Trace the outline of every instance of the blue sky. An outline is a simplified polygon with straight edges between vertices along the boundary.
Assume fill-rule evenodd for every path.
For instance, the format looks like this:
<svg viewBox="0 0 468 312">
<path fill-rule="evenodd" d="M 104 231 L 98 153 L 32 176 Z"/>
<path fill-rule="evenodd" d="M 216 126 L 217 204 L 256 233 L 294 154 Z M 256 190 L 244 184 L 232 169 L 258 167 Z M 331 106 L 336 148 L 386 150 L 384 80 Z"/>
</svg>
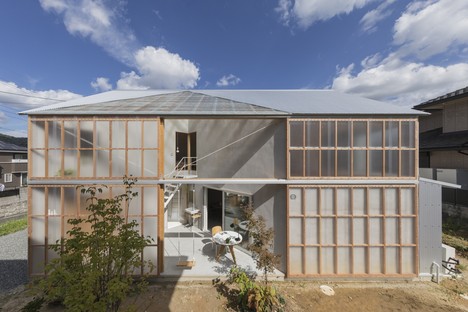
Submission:
<svg viewBox="0 0 468 312">
<path fill-rule="evenodd" d="M 41 0 L 37 1 L 0 1 L 0 32 L 2 40 L 0 51 L 0 133 L 26 136 L 26 117 L 15 115 L 18 111 L 114 89 L 313 89 L 333 89 L 404 106 L 410 106 L 468 85 L 468 0 L 397 1 L 393 0 L 169 0 L 164 1 L 144 0 L 133 1 L 103 0 Z"/>
</svg>

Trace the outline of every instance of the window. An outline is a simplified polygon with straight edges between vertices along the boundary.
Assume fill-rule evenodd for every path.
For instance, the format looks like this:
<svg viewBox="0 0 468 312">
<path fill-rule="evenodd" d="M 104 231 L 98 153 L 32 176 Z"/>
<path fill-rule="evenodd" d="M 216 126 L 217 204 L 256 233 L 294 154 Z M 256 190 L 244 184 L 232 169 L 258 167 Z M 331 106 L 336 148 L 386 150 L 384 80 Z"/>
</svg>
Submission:
<svg viewBox="0 0 468 312">
<path fill-rule="evenodd" d="M 12 174 L 10 173 L 5 173 L 4 176 L 4 182 L 7 183 L 12 182 Z"/>
</svg>

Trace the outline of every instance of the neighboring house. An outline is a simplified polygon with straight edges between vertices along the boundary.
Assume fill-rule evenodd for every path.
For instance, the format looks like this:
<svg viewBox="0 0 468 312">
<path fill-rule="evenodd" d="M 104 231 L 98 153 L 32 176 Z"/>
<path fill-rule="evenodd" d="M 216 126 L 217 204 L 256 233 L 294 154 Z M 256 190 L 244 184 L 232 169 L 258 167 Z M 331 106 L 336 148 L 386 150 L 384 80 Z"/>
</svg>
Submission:
<svg viewBox="0 0 468 312">
<path fill-rule="evenodd" d="M 0 185 L 1 183 L 0 189 L 4 192 L 15 190 L 18 190 L 20 187 L 27 186 L 27 172 L 28 168 L 27 159 L 28 152 L 26 147 L 17 146 L 17 145 L 0 141 Z"/>
<path fill-rule="evenodd" d="M 460 215 L 468 219 L 468 87 L 464 88 L 430 100 L 415 106 L 414 108 L 431 114 L 425 115 L 419 117 L 420 126 L 419 130 L 420 134 L 419 149 L 420 147 L 420 175 L 432 179 L 455 184 L 461 185 L 461 189 L 443 188 L 443 194 L 442 198 L 444 205 L 444 214 Z"/>
<path fill-rule="evenodd" d="M 102 196 L 119 194 L 122 190 L 122 175 L 132 175 L 138 178 L 138 200 L 131 202 L 127 216 L 140 222 L 142 233 L 156 238 L 154 244 L 146 248 L 144 257 L 157 263 L 156 276 L 164 272 L 165 236 L 184 220 L 187 208 L 198 208 L 202 215 L 197 227 L 208 232 L 212 226 L 221 225 L 226 229 L 237 218 L 242 223 L 242 206 L 251 204 L 275 231 L 274 252 L 283 255 L 279 269 L 289 277 L 416 277 L 420 273 L 418 236 L 422 235 L 418 223 L 418 148 L 417 143 L 418 111 L 327 90 L 223 90 L 149 91 L 112 91 L 24 112 L 29 117 L 30 191 L 29 217 L 30 221 L 29 257 L 31 275 L 43 274 L 44 263 L 53 255 L 46 248 L 65 234 L 69 227 L 65 221 L 84 212 L 86 197 L 75 190 L 77 185 L 107 184 L 109 188 Z"/>
</svg>

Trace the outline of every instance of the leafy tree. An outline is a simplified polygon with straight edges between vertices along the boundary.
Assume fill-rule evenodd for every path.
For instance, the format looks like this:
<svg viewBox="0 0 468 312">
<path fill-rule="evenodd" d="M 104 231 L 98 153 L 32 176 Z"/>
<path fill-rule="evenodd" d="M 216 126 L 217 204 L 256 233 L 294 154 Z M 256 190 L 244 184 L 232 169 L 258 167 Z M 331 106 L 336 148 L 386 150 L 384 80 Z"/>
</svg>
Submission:
<svg viewBox="0 0 468 312">
<path fill-rule="evenodd" d="M 70 238 L 64 238 L 55 245 L 50 247 L 60 256 L 46 267 L 46 277 L 41 281 L 40 285 L 47 302 L 60 301 L 69 311 L 117 311 L 121 303 L 130 292 L 140 290 L 146 285 L 145 276 L 135 279 L 132 273 L 139 273 L 142 266 L 149 266 L 151 272 L 153 268 L 152 262 L 142 261 L 141 257 L 144 247 L 151 243 L 152 239 L 141 236 L 136 229 L 137 225 L 136 221 L 126 222 L 123 212 L 123 207 L 128 207 L 129 202 L 138 194 L 131 190 L 137 179 L 124 177 L 124 184 L 126 189 L 124 193 L 109 199 L 98 198 L 98 194 L 102 192 L 102 188 L 92 186 L 87 188 L 81 187 L 81 193 L 89 195 L 87 210 L 90 214 L 85 218 L 75 218 L 68 221 L 72 228 L 67 233 Z M 85 225 L 90 231 L 84 230 Z"/>
</svg>

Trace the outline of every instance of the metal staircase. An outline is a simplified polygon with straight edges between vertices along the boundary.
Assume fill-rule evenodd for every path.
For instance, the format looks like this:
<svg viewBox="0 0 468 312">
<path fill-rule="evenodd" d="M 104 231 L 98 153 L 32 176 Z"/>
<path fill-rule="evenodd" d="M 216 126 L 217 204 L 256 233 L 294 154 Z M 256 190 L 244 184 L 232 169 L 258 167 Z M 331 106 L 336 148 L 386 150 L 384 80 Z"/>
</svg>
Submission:
<svg viewBox="0 0 468 312">
<path fill-rule="evenodd" d="M 183 157 L 175 167 L 169 174 L 165 175 L 165 178 L 173 179 L 177 179 L 192 178 L 197 177 L 196 169 L 196 165 L 197 159 L 194 157 Z M 166 183 L 164 191 L 164 208 L 166 208 L 174 197 L 181 185 L 181 183 Z"/>
</svg>

